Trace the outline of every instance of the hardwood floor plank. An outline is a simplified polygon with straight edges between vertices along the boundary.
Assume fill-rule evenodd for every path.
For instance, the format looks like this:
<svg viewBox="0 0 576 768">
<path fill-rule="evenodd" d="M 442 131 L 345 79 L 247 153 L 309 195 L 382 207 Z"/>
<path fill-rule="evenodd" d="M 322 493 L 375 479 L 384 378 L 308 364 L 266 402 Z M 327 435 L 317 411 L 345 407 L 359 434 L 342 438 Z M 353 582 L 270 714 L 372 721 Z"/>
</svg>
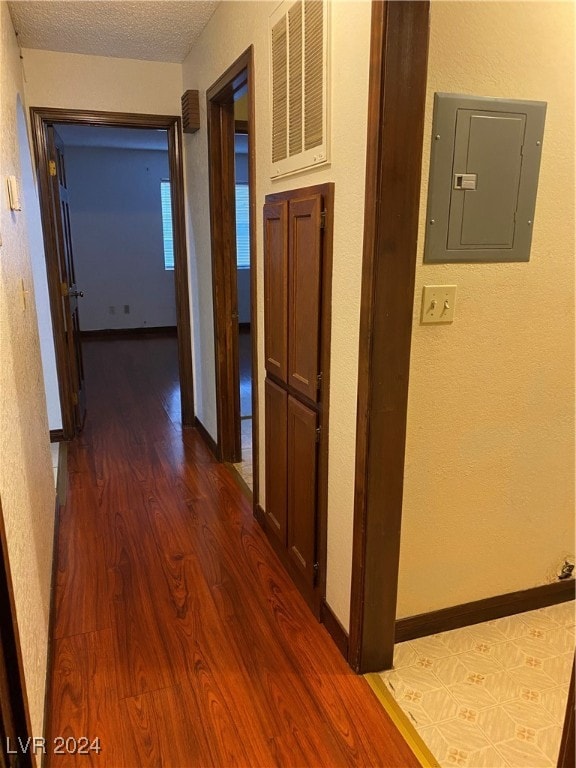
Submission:
<svg viewBox="0 0 576 768">
<path fill-rule="evenodd" d="M 98 518 L 100 514 L 99 504 L 87 470 L 77 471 L 78 462 L 81 457 L 73 455 L 69 461 L 71 465 L 70 486 L 66 505 L 60 511 L 58 546 L 58 565 L 56 577 L 57 584 L 55 606 L 54 634 L 56 638 L 103 629 L 110 627 L 109 599 L 104 552 L 104 543 Z M 90 542 L 90 547 L 86 548 L 86 542 Z"/>
<path fill-rule="evenodd" d="M 54 648 L 53 682 L 50 713 L 50 743 L 51 757 L 50 764 L 61 768 L 69 766 L 96 766 L 112 768 L 125 764 L 122 740 L 117 738 L 120 713 L 118 704 L 112 631 L 107 630 L 77 635 L 55 641 Z M 85 736 L 92 745 L 97 737 L 101 748 L 100 753 L 90 749 L 84 754 L 73 751 L 74 742 L 60 744 L 62 754 L 55 754 L 59 737 L 78 741 Z"/>
<path fill-rule="evenodd" d="M 215 460 L 196 430 L 182 429 L 179 419 L 175 346 L 172 339 L 92 341 L 84 344 L 89 413 L 83 435 L 69 446 L 70 489 L 60 528 L 55 637 L 55 657 L 50 735 L 100 735 L 103 750 L 100 756 L 51 756 L 47 765 L 96 765 L 108 768 L 238 766 L 259 768 L 297 766 L 418 766 L 416 760 L 364 681 L 353 674 L 284 571 L 253 516 L 251 507 L 226 468 Z"/>
<path fill-rule="evenodd" d="M 117 513 L 114 528 L 116 555 L 113 571 L 115 579 L 113 605 L 115 650 L 118 661 L 118 681 L 120 698 L 135 696 L 145 692 L 174 686 L 177 681 L 170 650 L 163 627 L 165 619 L 158 587 L 162 587 L 157 552 L 152 541 L 145 541 L 149 535 L 130 518 Z"/>
<path fill-rule="evenodd" d="M 122 728 L 125 753 L 130 765 L 148 768 L 194 765 L 214 765 L 203 758 L 210 749 L 205 734 L 197 725 L 189 712 L 180 686 L 169 689 L 159 690 L 136 697 L 125 699 L 121 702 Z"/>
</svg>

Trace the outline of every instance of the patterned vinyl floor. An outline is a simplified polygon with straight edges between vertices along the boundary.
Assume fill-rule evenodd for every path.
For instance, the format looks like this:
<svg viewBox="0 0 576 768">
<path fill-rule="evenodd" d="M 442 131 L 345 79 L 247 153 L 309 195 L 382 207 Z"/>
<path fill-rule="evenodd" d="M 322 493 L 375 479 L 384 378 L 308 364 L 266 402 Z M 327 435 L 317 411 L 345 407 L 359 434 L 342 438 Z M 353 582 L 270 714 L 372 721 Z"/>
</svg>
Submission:
<svg viewBox="0 0 576 768">
<path fill-rule="evenodd" d="M 385 684 L 411 721 L 441 766 L 467 766 L 471 768 L 542 768 L 556 766 L 575 645 L 575 624 L 574 601 L 398 644 L 395 650 L 395 669 L 380 674 Z"/>
</svg>

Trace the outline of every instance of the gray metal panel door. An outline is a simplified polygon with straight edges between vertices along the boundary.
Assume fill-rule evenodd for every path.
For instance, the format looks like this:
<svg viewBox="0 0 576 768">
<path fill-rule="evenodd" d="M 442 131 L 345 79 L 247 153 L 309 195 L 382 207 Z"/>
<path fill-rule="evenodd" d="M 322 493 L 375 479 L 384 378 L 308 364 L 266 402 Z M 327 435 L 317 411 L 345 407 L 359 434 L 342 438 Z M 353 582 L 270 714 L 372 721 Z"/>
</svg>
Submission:
<svg viewBox="0 0 576 768">
<path fill-rule="evenodd" d="M 500 115 L 492 113 L 479 114 L 468 110 L 458 110 L 454 159 L 454 181 L 452 185 L 448 242 L 448 248 L 513 248 L 515 232 L 515 216 L 517 208 L 526 117 L 522 115 Z M 474 174 L 477 179 L 475 189 L 455 188 L 458 173 Z"/>
<path fill-rule="evenodd" d="M 529 261 L 546 109 L 545 102 L 514 100 L 457 94 L 435 93 L 424 261 L 428 263 L 471 262 Z"/>
</svg>

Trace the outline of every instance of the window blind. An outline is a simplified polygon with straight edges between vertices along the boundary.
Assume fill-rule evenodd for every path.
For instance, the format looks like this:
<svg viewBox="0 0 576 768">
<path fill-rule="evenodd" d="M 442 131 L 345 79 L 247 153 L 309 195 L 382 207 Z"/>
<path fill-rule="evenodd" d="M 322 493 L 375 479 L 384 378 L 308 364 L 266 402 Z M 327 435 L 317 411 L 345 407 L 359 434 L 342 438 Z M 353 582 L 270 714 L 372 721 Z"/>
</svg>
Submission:
<svg viewBox="0 0 576 768">
<path fill-rule="evenodd" d="M 249 223 L 249 189 L 248 184 L 237 183 L 235 187 L 236 213 L 236 242 L 237 264 L 237 268 L 250 268 L 250 246 Z"/>
<path fill-rule="evenodd" d="M 171 192 L 170 180 L 161 180 L 161 198 L 162 220 L 164 255 L 164 262 L 165 270 L 174 270 L 173 232 L 172 221 Z"/>
</svg>

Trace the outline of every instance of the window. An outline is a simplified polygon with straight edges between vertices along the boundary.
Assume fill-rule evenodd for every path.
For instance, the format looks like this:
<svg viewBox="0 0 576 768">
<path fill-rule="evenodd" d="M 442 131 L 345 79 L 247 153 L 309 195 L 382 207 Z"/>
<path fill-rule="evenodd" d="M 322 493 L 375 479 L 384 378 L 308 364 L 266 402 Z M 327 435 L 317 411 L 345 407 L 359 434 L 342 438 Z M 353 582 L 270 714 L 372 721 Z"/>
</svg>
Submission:
<svg viewBox="0 0 576 768">
<path fill-rule="evenodd" d="M 237 267 L 242 269 L 250 267 L 250 246 L 249 223 L 249 188 L 247 183 L 236 183 L 235 188 L 236 212 L 236 237 Z"/>
<path fill-rule="evenodd" d="M 164 252 L 164 262 L 165 270 L 174 270 L 173 230 L 172 223 L 171 188 L 169 180 L 161 180 L 161 199 L 162 221 Z"/>
</svg>

